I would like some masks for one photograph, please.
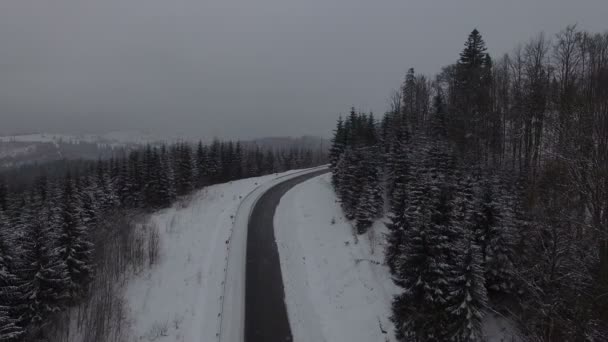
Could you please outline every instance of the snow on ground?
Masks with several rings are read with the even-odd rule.
[[[281,199],[274,221],[275,231],[280,257],[288,314],[295,342],[346,342],[395,341],[393,323],[389,320],[392,298],[400,290],[391,280],[388,268],[383,265],[385,224],[377,222],[367,235],[356,237],[350,223],[345,220],[330,183],[330,175],[326,174],[297,185]],[[504,319],[489,313],[484,323],[485,342],[512,341],[512,326]]]
[[[399,291],[390,278],[388,270],[383,264],[383,248],[381,231],[386,228],[379,222],[371,231],[375,231],[376,236],[369,235],[356,237],[350,224],[343,217],[330,183],[330,175],[324,175],[312,179],[296,186],[281,199],[274,222],[286,295],[286,301],[294,342],[319,342],[396,341],[393,335],[394,327],[389,319],[392,297]]]
[[[229,315],[223,319],[226,329],[242,329],[244,310],[244,282],[245,250],[231,254],[233,269],[235,276],[227,276],[225,267],[228,261],[228,253],[230,245],[237,247],[245,246],[246,220],[236,219],[240,217],[247,218],[255,199],[268,188],[286,178],[296,176],[298,170],[284,173],[247,179],[209,187],[194,194],[190,200],[175,205],[152,215],[148,221],[159,229],[161,244],[160,262],[129,281],[124,296],[128,313],[128,337],[124,340],[186,341],[217,341],[220,321],[218,314],[223,306],[224,282],[227,277],[230,282],[226,288],[230,293],[239,292],[231,297],[230,307],[222,310]],[[233,230],[240,233],[233,236]],[[239,241],[233,241],[238,236]],[[237,287],[232,286],[237,281]]]

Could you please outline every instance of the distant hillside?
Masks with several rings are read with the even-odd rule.
[[[181,140],[190,140],[194,143],[195,139],[173,138],[162,138],[135,131],[119,131],[96,135],[92,134],[74,135],[43,133],[0,136],[0,167],[9,167],[22,165],[35,162],[40,163],[63,159],[89,159],[108,158],[118,151],[136,148],[146,144],[159,144],[163,142],[169,143]],[[242,142],[246,144],[255,144],[264,148],[328,148],[330,142],[326,139],[311,136],[296,137],[272,137],[256,139]]]
[[[329,140],[322,138],[314,136],[303,136],[298,138],[290,137],[270,137],[255,139],[249,142],[254,143],[261,147],[269,148],[290,147],[317,148],[322,147],[320,148],[328,149],[330,144]]]
[[[108,158],[117,150],[134,148],[147,143],[156,143],[160,141],[151,136],[136,132],[111,132],[106,134],[98,135],[89,134],[83,135],[72,135],[45,133],[0,136],[0,167],[8,167],[21,165],[34,162],[45,162],[62,159],[87,159]]]

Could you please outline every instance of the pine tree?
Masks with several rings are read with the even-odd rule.
[[[170,167],[170,162],[169,162],[165,146],[163,144],[157,157],[157,166],[158,168],[156,178],[157,176],[157,194],[159,202],[158,203],[160,208],[168,207],[175,198],[175,190],[173,186],[173,172]]]
[[[243,151],[241,143],[237,141],[236,145],[235,146],[232,164],[233,171],[232,172],[232,178],[235,179],[241,179],[243,176]],[[273,169],[268,169],[266,164],[265,166],[266,170],[267,173],[271,173]]]
[[[453,243],[458,240],[462,233],[458,226],[452,221],[451,193],[449,188],[443,186],[438,188],[430,190],[430,197],[434,199],[430,206],[426,206],[422,209],[420,222],[412,225],[406,230],[405,243],[397,263],[396,282],[403,288],[403,292],[395,298],[393,305],[393,319],[396,323],[398,338],[405,341],[413,340],[420,341],[440,341],[449,340],[451,319],[448,309],[454,300],[453,294],[450,290],[458,280],[455,276],[455,269],[457,265],[458,255]]]
[[[361,199],[360,196],[360,182],[362,178],[362,168],[359,166],[363,158],[360,151],[358,150],[347,149],[344,154],[343,169],[340,184],[340,198],[346,219],[352,220],[356,218],[357,207]]]
[[[220,182],[221,174],[221,156],[220,151],[221,145],[218,140],[214,140],[211,145],[209,149],[208,162],[206,167],[211,183],[214,184]],[[252,173],[252,176],[258,174],[256,173]],[[249,171],[255,171],[254,169]]]
[[[417,113],[416,108],[416,78],[414,69],[410,68],[407,73],[405,79],[403,86],[402,93],[403,106],[402,107],[403,112],[402,115],[412,131],[416,131],[418,127],[418,115],[421,113]]]
[[[393,161],[391,164],[394,176],[392,193],[390,197],[390,203],[391,207],[389,216],[390,222],[387,227],[389,231],[387,238],[387,247],[385,257],[385,261],[393,274],[396,270],[396,260],[404,243],[405,233],[410,223],[408,219],[408,206],[415,201],[407,201],[410,194],[410,188],[414,182],[420,180],[410,179],[410,168],[408,158],[405,147],[405,142],[399,142],[394,152],[390,157]]]
[[[451,286],[451,290],[450,295],[452,304],[449,310],[452,316],[451,324],[452,336],[451,340],[461,342],[473,342],[482,341],[482,325],[483,311],[487,306],[488,299],[485,285],[484,270],[478,246],[477,247],[468,233],[462,242],[454,244],[460,254],[457,265],[455,268],[455,280]]]
[[[442,89],[438,88],[436,93],[433,98],[433,111],[430,122],[430,129],[431,137],[444,140],[448,137],[447,115],[446,110],[446,103],[445,96]]]
[[[481,160],[483,149],[487,141],[487,130],[485,126],[491,113],[490,89],[488,81],[492,66],[491,59],[487,53],[485,43],[479,31],[475,29],[470,33],[457,65],[457,72],[455,93],[456,107],[455,120],[451,123],[452,135],[463,152],[473,152],[476,161]]]
[[[268,174],[276,172],[275,159],[274,153],[270,150],[268,150],[264,159],[265,163],[264,168],[265,173],[269,173]]]
[[[512,276],[513,268],[511,252],[513,248],[513,241],[511,227],[509,221],[503,215],[502,210],[508,210],[506,205],[500,205],[497,199],[500,195],[490,181],[486,181],[483,186],[481,194],[475,206],[475,213],[474,211],[472,230],[476,243],[480,248],[483,264],[486,272],[485,276],[488,288],[495,291],[507,291],[512,287],[513,275]]]
[[[5,179],[1,174],[0,176],[0,211],[5,211],[5,213],[8,209],[7,199],[8,197],[8,191]]]
[[[176,186],[177,194],[181,196],[186,194],[193,189],[193,176],[192,157],[191,148],[187,143],[182,143],[177,146],[176,151],[176,164],[175,168],[176,174]]]
[[[62,196],[61,214],[59,227],[58,250],[59,256],[66,265],[67,274],[69,282],[67,290],[71,300],[74,301],[80,298],[86,290],[92,276],[93,270],[91,260],[93,248],[93,244],[89,241],[88,230],[81,220],[76,196],[73,191],[71,178],[69,173],[64,184],[64,190]]]
[[[330,164],[332,171],[332,183],[335,187],[339,186],[337,182],[338,182],[336,167],[341,156],[344,152],[346,147],[346,132],[344,126],[344,122],[341,115],[338,120],[336,128],[334,132],[334,137],[332,138],[330,150],[329,154]]]
[[[14,270],[15,262],[11,256],[15,252],[8,249],[6,232],[7,226],[7,221],[2,218],[2,212],[0,211],[0,239],[0,341],[17,341],[24,333],[24,329],[20,326],[15,308],[23,305],[24,298],[18,285],[18,278]]]
[[[19,311],[23,313],[19,320],[25,326],[31,323],[37,325],[43,324],[49,315],[63,310],[67,295],[66,291],[69,287],[69,278],[66,265],[60,256],[58,248],[55,246],[56,240],[49,229],[44,227],[44,222],[37,220],[28,229],[23,245],[24,251],[24,259],[23,268],[19,272],[22,276],[21,290],[27,300],[26,306]]]
[[[207,148],[203,145],[202,141],[199,141],[197,147],[196,151],[195,162],[196,180],[195,185],[197,189],[201,189],[208,184],[207,176]]]
[[[379,173],[379,168],[376,161],[377,155],[377,149],[374,147],[368,147],[364,148],[359,148],[362,158],[361,162],[358,166],[359,177],[358,202],[355,209],[356,226],[359,234],[364,234],[372,224],[376,218],[381,216],[383,208],[382,186]]]

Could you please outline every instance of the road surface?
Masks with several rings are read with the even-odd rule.
[[[284,298],[284,291],[278,251],[275,239],[273,221],[275,212],[281,198],[286,192],[299,183],[330,171],[327,168],[290,179],[274,186],[262,195],[252,210],[248,225],[245,302],[245,342],[288,342],[293,340],[287,314]]]

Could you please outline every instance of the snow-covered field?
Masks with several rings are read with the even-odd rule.
[[[249,212],[257,197],[273,185],[285,179],[298,175],[297,171],[248,179],[212,186],[197,193],[189,200],[150,216],[150,222],[159,228],[161,245],[160,263],[129,281],[124,295],[127,312],[128,340],[189,341],[217,341],[219,330],[223,330],[222,341],[234,341],[242,335],[244,308],[244,281],[246,225]],[[224,298],[224,293],[230,294]]]
[[[330,183],[330,175],[326,174],[297,185],[282,198],[274,220],[275,230],[285,288],[287,308],[295,342],[342,342],[395,341],[393,323],[389,320],[392,297],[399,291],[392,281],[387,267],[383,265],[385,225],[381,221],[376,223],[367,235],[356,237],[350,224],[345,220]],[[512,330],[506,321],[488,314],[484,326],[485,342],[511,341],[508,331]]]

